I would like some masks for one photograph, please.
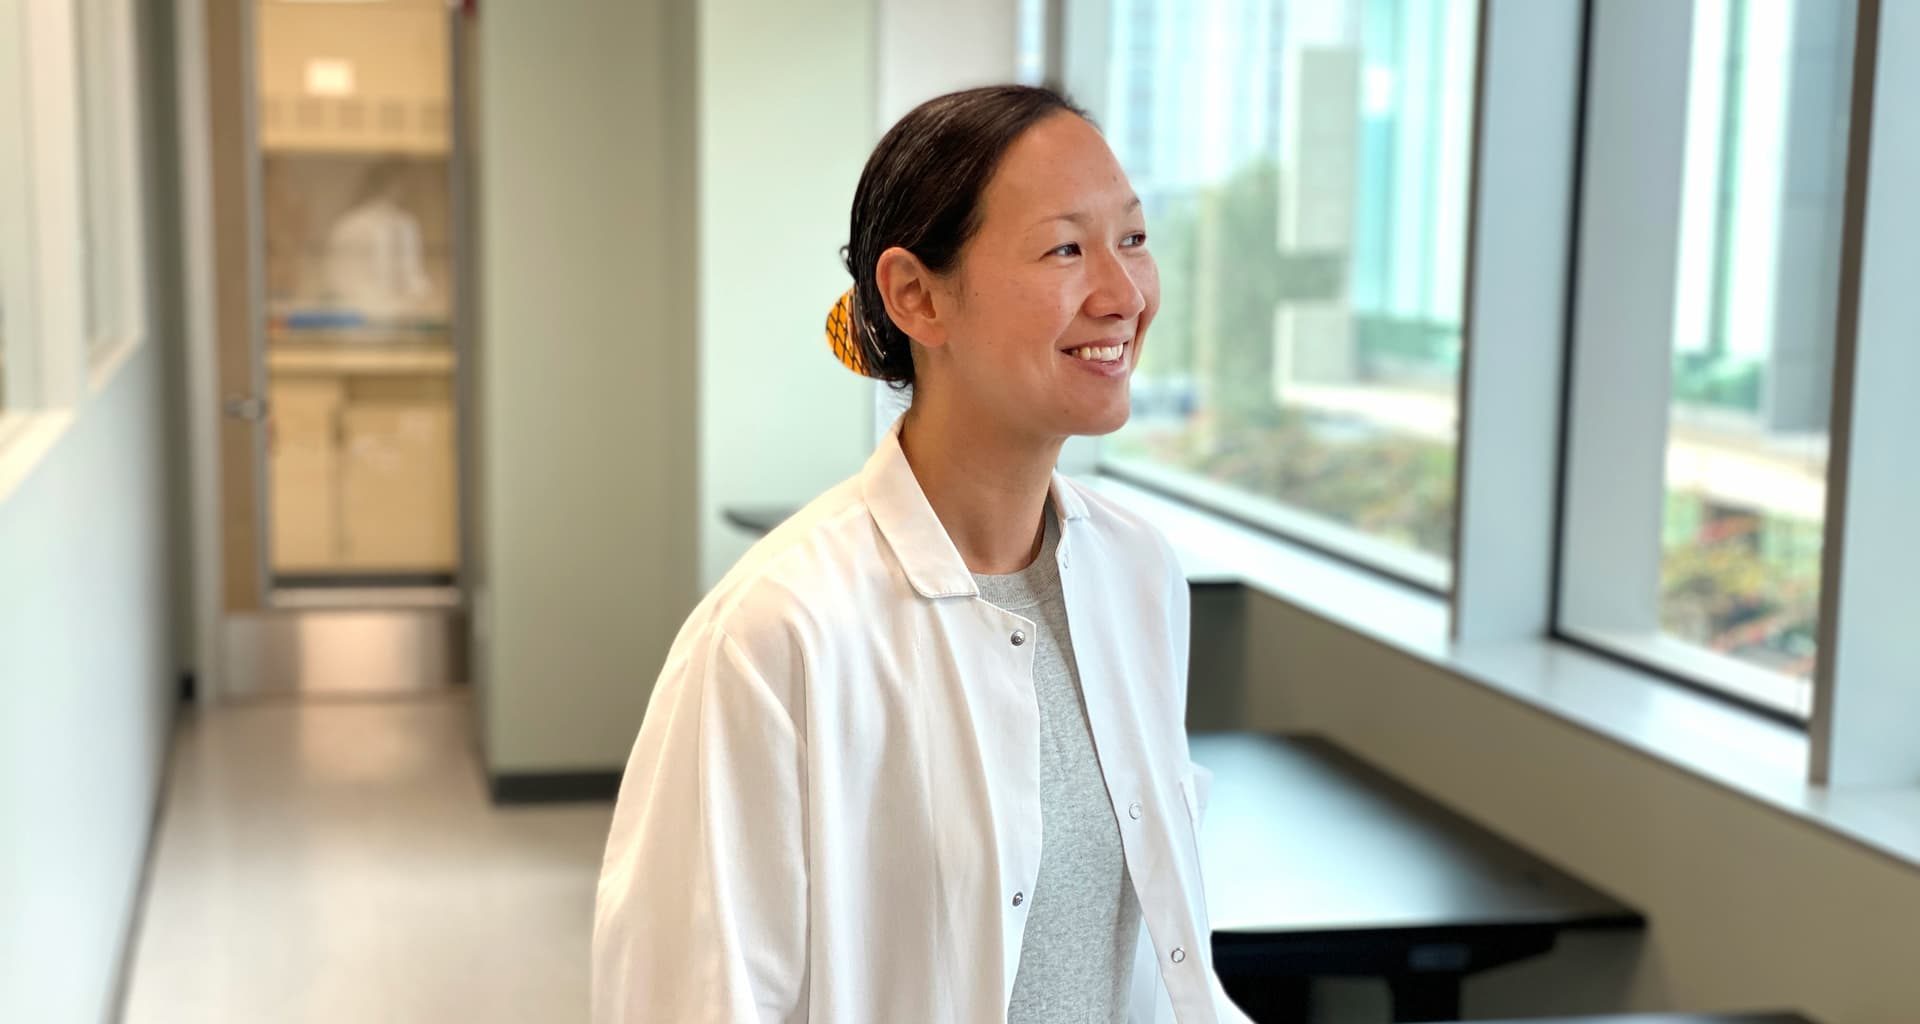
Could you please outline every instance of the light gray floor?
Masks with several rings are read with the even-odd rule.
[[[472,707],[461,689],[399,699],[235,703],[189,714],[180,726],[141,927],[136,935],[125,1020],[134,1024],[216,1024],[220,1022],[566,1022],[586,1020],[591,900],[611,805],[592,804],[496,809],[487,801],[473,739]]]

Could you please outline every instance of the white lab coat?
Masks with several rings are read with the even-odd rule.
[[[813,502],[755,546],[694,610],[669,652],[625,773],[598,889],[593,945],[592,1018],[599,1023],[755,1021],[864,1024],[970,1024],[1006,1020],[1030,900],[1041,857],[1038,715],[1032,677],[1033,623],[980,600],[973,578],[925,498],[897,442],[897,422],[861,473]],[[1203,785],[1184,736],[1188,618],[1187,585],[1164,538],[1126,510],[1056,474],[1051,493],[1064,522],[1056,554],[1091,729],[1143,915],[1129,1020],[1140,1024],[1244,1022],[1215,981],[1196,838]]]
[[[336,223],[329,234],[326,256],[326,275],[330,291],[336,302],[378,320],[424,311],[433,290],[426,270],[421,228],[418,219],[388,196],[378,196],[350,210]]]

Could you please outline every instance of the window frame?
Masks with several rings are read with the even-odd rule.
[[[1451,594],[1450,638],[1462,647],[1534,642],[1552,636],[1561,552],[1567,392],[1582,178],[1590,11],[1582,0],[1484,0],[1476,90],[1463,325],[1454,584]]]
[[[1819,657],[1810,730],[1812,782],[1831,786],[1878,787],[1920,785],[1920,746],[1912,743],[1912,724],[1920,719],[1920,649],[1910,633],[1920,602],[1912,581],[1920,576],[1920,549],[1911,540],[1911,524],[1920,520],[1920,473],[1914,473],[1911,438],[1920,437],[1920,406],[1911,401],[1911,388],[1920,381],[1920,345],[1915,344],[1912,282],[1920,262],[1920,240],[1911,232],[1920,204],[1910,185],[1920,173],[1920,129],[1900,99],[1920,95],[1920,66],[1898,57],[1920,47],[1920,5],[1859,0],[1836,347]]]

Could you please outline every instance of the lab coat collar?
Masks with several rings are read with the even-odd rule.
[[[924,598],[941,598],[978,595],[977,584],[926,498],[898,440],[904,416],[890,427],[861,473],[861,489],[868,508],[911,585]],[[1063,521],[1061,545],[1065,546],[1069,523],[1088,517],[1088,506],[1073,484],[1057,471],[1053,473],[1049,491]]]

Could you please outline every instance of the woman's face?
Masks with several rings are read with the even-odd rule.
[[[1082,118],[1062,111],[1033,126],[1011,145],[983,193],[979,228],[962,250],[957,268],[937,286],[947,293],[944,339],[924,368],[930,390],[950,389],[977,414],[991,416],[1004,431],[1043,439],[1112,433],[1126,422],[1129,412],[1129,380],[1160,299],[1157,267],[1148,249],[1141,204],[1102,136]]]

